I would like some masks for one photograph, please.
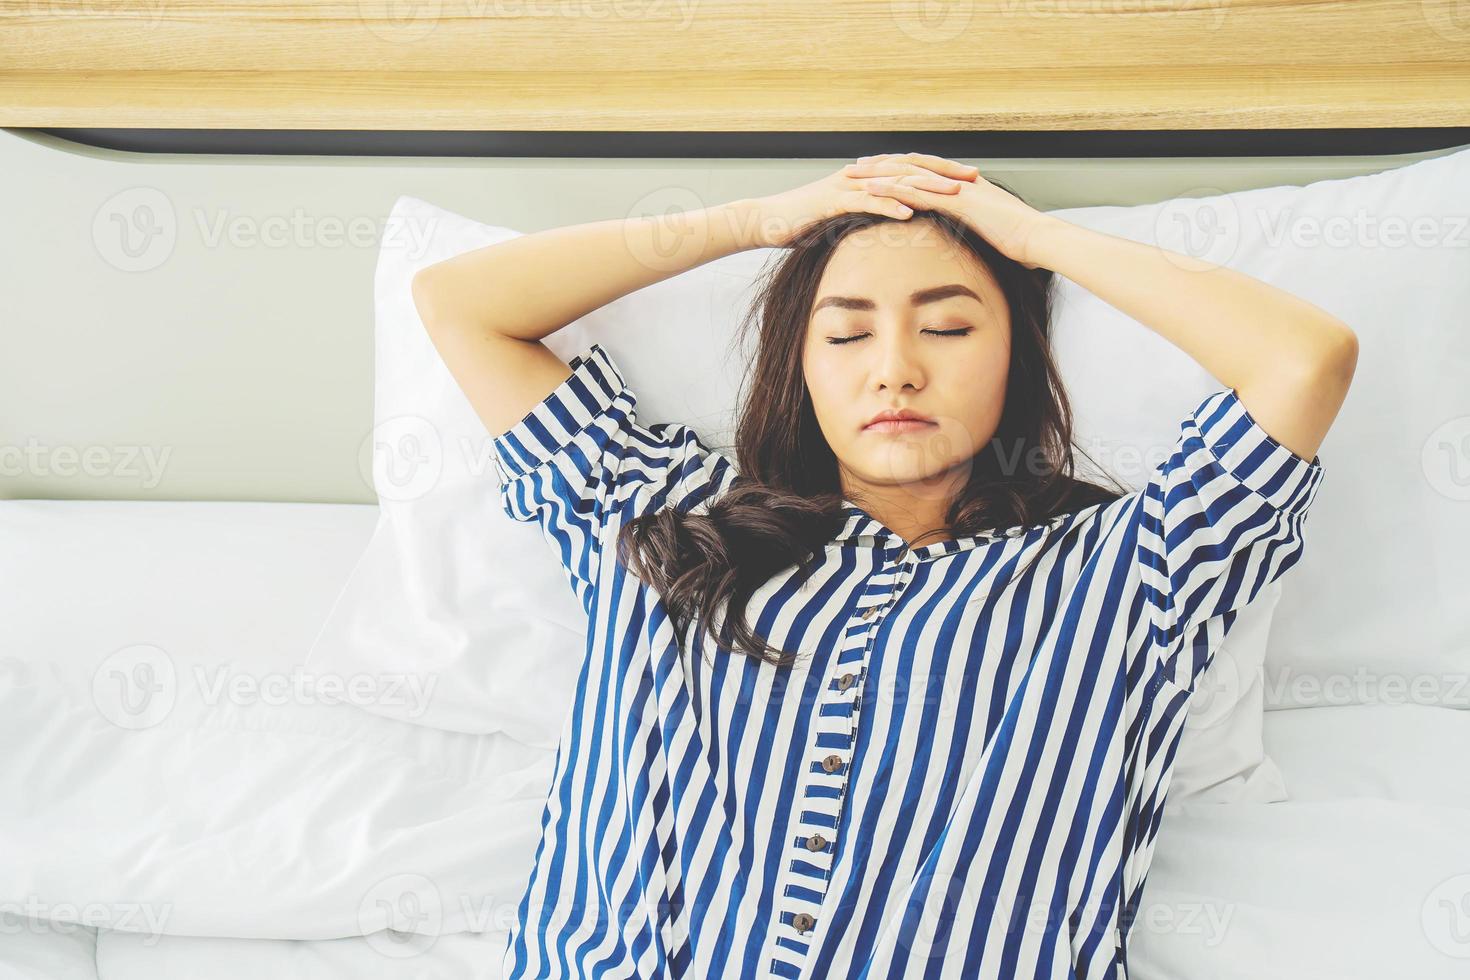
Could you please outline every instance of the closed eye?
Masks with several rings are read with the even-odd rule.
[[[949,337],[966,335],[972,332],[974,328],[967,326],[959,328],[944,330],[925,330],[921,332],[939,336]],[[861,333],[844,337],[831,337],[826,339],[829,344],[845,344],[866,337],[867,333]]]

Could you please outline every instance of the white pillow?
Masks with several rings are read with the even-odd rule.
[[[1224,264],[1299,296],[1347,322],[1361,341],[1355,380],[1337,419],[1319,450],[1327,476],[1307,522],[1307,545],[1285,584],[1266,659],[1265,709],[1396,700],[1470,707],[1470,424],[1470,152],[1468,148],[1375,174],[1127,207],[1074,208],[1051,212],[1073,223]],[[1219,384],[1185,353],[1073,282],[1062,278],[1058,288],[1055,347],[1077,414],[1077,438],[1138,484],[1139,470],[1121,451],[1152,453],[1172,445],[1178,417]]]
[[[386,223],[375,274],[375,397],[370,469],[380,505],[376,529],[318,634],[307,659],[311,668],[336,674],[387,673],[419,677],[435,694],[416,717],[393,705],[364,705],[368,710],[446,730],[485,733],[501,731],[528,745],[553,746],[569,705],[585,635],[585,617],[554,560],[543,560],[544,542],[538,530],[507,517],[499,502],[491,439],[426,334],[409,292],[413,272],[450,256],[515,237],[520,232],[481,224],[407,196],[398,199]],[[567,360],[580,351],[580,334],[569,328],[548,339],[547,346]]]
[[[1267,803],[1288,800],[1287,788],[1278,764],[1267,754],[1264,739],[1264,664],[1275,609],[1283,594],[1281,578],[1267,586],[1250,604],[1238,611],[1235,623],[1196,685],[1190,700],[1168,792],[1169,802]]]
[[[557,563],[547,553],[539,528],[512,519],[501,509],[491,438],[427,336],[410,293],[413,272],[453,255],[518,236],[517,230],[486,225],[405,194],[396,201],[385,226],[375,277],[375,393],[372,474],[381,509],[377,528],[316,637],[307,662],[314,670],[347,675],[366,672],[417,677],[434,695],[416,716],[391,703],[363,704],[369,711],[447,730],[482,733],[501,731],[527,745],[553,747],[558,743],[584,650],[586,618]],[[547,346],[568,362],[597,339],[626,362],[645,417],[688,420],[728,446],[733,434],[736,387],[744,374],[714,338],[729,339],[762,259],[774,250],[744,252],[609,303],[545,339]],[[672,333],[679,334],[673,360],[652,349]]]
[[[493,505],[496,478],[448,469],[418,497],[384,503],[384,522],[319,638],[310,663],[343,671],[365,664],[378,671],[411,672],[419,662],[435,665],[438,696],[421,723],[479,731],[503,729],[531,744],[556,744],[585,635],[585,621],[559,568],[532,527],[514,522]],[[736,406],[750,351],[736,349],[737,323],[749,305],[756,276],[781,250],[763,249],[737,253],[620,298],[550,337],[548,344],[567,360],[597,341],[610,351],[637,395],[641,419],[688,422],[715,448],[730,447]],[[406,221],[437,229],[423,258],[413,263],[394,253],[380,260],[378,281],[379,379],[379,426],[410,408],[426,418],[422,429],[455,435],[442,441],[482,447],[489,437],[429,343],[408,294],[412,270],[442,257],[517,233],[478,224],[408,196],[396,203],[389,227]],[[1267,801],[1285,798],[1278,775],[1261,748],[1260,685],[1253,680],[1263,660],[1272,604],[1258,600],[1241,613],[1223,656],[1200,678],[1201,691],[1193,703],[1174,798],[1199,790],[1211,799]],[[507,547],[522,549],[529,558],[512,567],[495,560]],[[565,633],[534,634],[537,616],[566,625]],[[391,622],[399,639],[387,644],[375,638]],[[1192,404],[1164,423],[1174,432]],[[455,594],[447,594],[438,581],[455,583]],[[510,703],[534,691],[524,706]],[[494,601],[498,615],[483,612]],[[368,706],[391,714],[391,706]]]

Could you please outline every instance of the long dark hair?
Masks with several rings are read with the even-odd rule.
[[[763,275],[740,334],[758,333],[748,392],[742,396],[734,440],[738,475],[702,514],[671,507],[630,520],[619,532],[617,553],[624,566],[662,595],[677,636],[685,637],[692,622],[710,631],[723,606],[718,645],[781,666],[791,666],[797,655],[771,646],[746,623],[746,606],[756,590],[778,572],[816,557],[843,527],[842,495],[836,458],[820,429],[803,375],[802,349],[819,282],[839,242],[857,230],[901,219],[867,213],[844,213],[814,224],[789,243],[784,257]],[[994,436],[972,459],[968,481],[950,502],[943,531],[958,538],[993,528],[1037,523],[1119,497],[1123,492],[1073,478],[1072,413],[1048,345],[1054,274],[1011,260],[966,224],[942,212],[919,209],[906,221],[925,221],[988,268],[1008,303],[1011,320],[1011,352],[1003,411]]]

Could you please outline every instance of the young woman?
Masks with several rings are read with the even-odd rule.
[[[436,346],[495,439],[504,508],[518,520],[539,522],[589,616],[588,648],[558,755],[533,867],[504,958],[505,977],[1126,977],[1125,941],[1149,862],[1190,691],[1242,607],[1299,559],[1304,518],[1322,477],[1316,451],[1344,399],[1357,359],[1354,333],[1315,306],[1234,271],[1072,225],[1033,209],[968,166],[915,153],[866,157],[799,189],[667,218],[612,220],[540,232],[455,257],[418,273],[413,296]],[[599,344],[565,365],[540,340],[614,298],[738,249],[786,248],[758,301],[758,343],[732,460],[679,423],[643,423],[618,364]],[[1047,348],[1051,275],[1067,276],[1192,354],[1223,386],[1184,417],[1172,453],[1133,494],[1074,479],[1068,406]]]

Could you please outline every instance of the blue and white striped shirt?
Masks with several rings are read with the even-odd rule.
[[[914,548],[848,500],[845,525],[818,560],[778,573],[753,595],[746,613],[755,632],[801,659],[786,669],[721,650],[699,629],[696,649],[681,653],[661,598],[615,560],[616,530],[631,518],[669,505],[701,513],[738,475],[732,458],[704,446],[688,425],[638,423],[635,397],[610,355],[596,343],[571,362],[572,375],[495,443],[506,512],[541,525],[590,619],[586,653],[560,746],[530,878],[504,958],[505,977],[685,978],[1033,977],[1125,980],[1128,931],[1149,864],[1191,689],[1243,606],[1299,559],[1302,521],[1321,481],[1321,460],[1303,461],[1261,429],[1230,388],[1213,393],[1183,420],[1176,445],[1139,492],[1042,522]]]

